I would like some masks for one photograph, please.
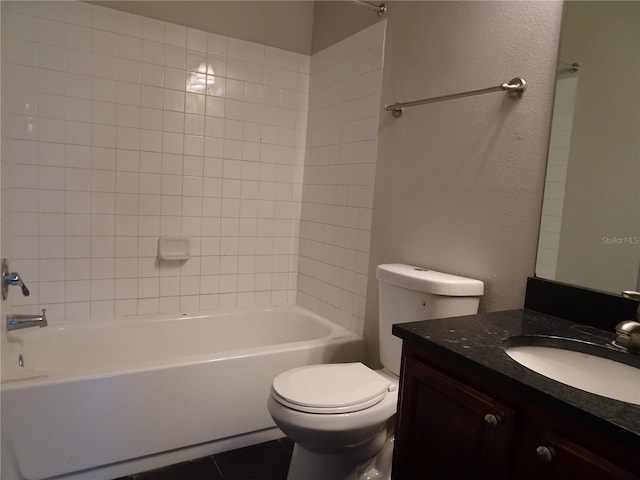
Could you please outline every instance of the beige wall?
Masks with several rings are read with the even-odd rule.
[[[310,54],[315,53],[383,19],[377,16],[375,10],[359,6],[347,0],[333,1],[312,1],[296,0],[274,1],[178,1],[119,1],[107,0],[89,2],[96,4],[190,27],[301,53]]]
[[[311,49],[313,54],[373,24],[383,20],[386,16],[379,17],[376,11],[349,1],[341,0],[343,1],[315,1],[313,12],[313,31]]]
[[[476,278],[485,282],[485,296],[481,302],[481,311],[491,311],[522,307],[526,277],[533,274],[538,233],[555,75],[555,66],[561,7],[560,2],[391,2],[388,19],[382,99],[384,103],[415,99],[496,85],[522,75],[530,86],[521,100],[515,101],[499,93],[412,108],[397,120],[389,114],[383,117],[379,140],[365,330],[370,364],[376,363],[378,300],[375,266],[380,263],[403,262]]]
[[[617,293],[623,290],[635,289],[638,272],[639,248],[637,243],[640,232],[640,191],[638,181],[640,177],[640,143],[637,136],[640,131],[640,93],[637,87],[640,83],[640,2],[567,2],[563,23],[562,46],[560,56],[566,62],[579,62],[581,67],[578,73],[575,112],[571,140],[557,273],[557,280]],[[635,86],[631,88],[615,88],[621,84]],[[602,242],[604,237],[612,243]]]
[[[207,31],[305,54],[311,54],[311,45],[313,14],[313,2],[309,1],[178,1],[108,1],[89,2],[193,28]]]

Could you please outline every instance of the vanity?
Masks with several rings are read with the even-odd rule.
[[[617,360],[640,368],[640,356],[610,344],[616,335],[598,322],[598,307],[589,308],[591,302],[602,305],[595,297],[566,286],[563,294],[575,299],[589,311],[584,311],[585,324],[534,309],[549,302],[548,283],[530,278],[524,309],[394,325],[392,332],[403,340],[403,362],[392,478],[396,480],[434,479],[566,479],[577,480],[640,479],[640,405],[612,399],[584,391],[551,379],[522,365],[510,357],[505,350],[518,345],[538,345],[604,352]],[[634,305],[621,297],[613,316],[626,316]],[[640,397],[640,381],[632,386]]]
[[[640,221],[638,195],[640,161],[638,93],[627,99],[610,87],[622,78],[634,86],[639,80],[640,3],[636,2],[564,2],[554,107],[535,276],[528,280],[524,309],[395,325],[392,332],[403,340],[403,360],[392,478],[396,480],[440,479],[577,480],[640,479],[640,405],[608,396],[640,398],[640,380],[632,380],[640,367],[640,354],[632,354],[611,344],[617,322],[636,319],[637,303],[619,295],[623,291],[640,299]],[[546,373],[564,370],[568,363],[577,368],[564,377],[564,384],[517,363],[506,351],[524,346],[560,349],[578,355],[597,351],[617,360],[610,373],[602,373],[588,356],[557,362]],[[604,381],[619,380],[619,366],[631,364],[631,381],[619,387],[617,395],[608,385],[599,395],[572,386],[586,373],[597,373]],[[537,350],[546,361],[550,351]]]

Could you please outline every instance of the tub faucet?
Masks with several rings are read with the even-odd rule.
[[[48,325],[46,314],[46,309],[42,309],[42,315],[18,314],[7,314],[6,319],[7,331],[15,330],[37,326],[44,327]]]

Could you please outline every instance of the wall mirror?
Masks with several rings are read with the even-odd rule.
[[[623,290],[640,290],[640,88],[640,2],[614,1],[567,1],[564,6],[559,54],[557,81],[536,270],[536,276],[575,285],[618,294]]]

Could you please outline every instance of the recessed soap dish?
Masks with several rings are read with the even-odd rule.
[[[191,258],[190,245],[190,238],[186,236],[160,236],[158,242],[158,258],[165,260],[187,260]]]

